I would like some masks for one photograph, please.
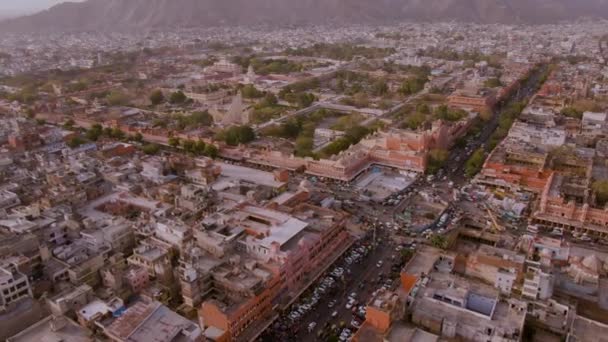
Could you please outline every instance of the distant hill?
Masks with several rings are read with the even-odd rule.
[[[44,31],[55,30],[64,31],[148,29],[174,27],[203,27],[223,25],[288,24],[331,23],[379,23],[398,20],[444,21],[451,20],[485,23],[548,23],[585,17],[608,18],[608,0],[89,0],[82,3],[66,3],[55,6],[48,10],[32,15],[0,22],[0,30],[19,31]]]

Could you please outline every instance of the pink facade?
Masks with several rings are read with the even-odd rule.
[[[147,271],[145,268],[137,267],[131,267],[125,275],[125,279],[127,283],[131,289],[134,293],[138,293],[144,289],[149,283],[149,276]]]

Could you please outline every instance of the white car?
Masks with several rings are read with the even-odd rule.
[[[346,309],[348,310],[352,309],[353,305],[353,302],[351,301],[349,301],[345,306]]]
[[[338,315],[338,311],[334,311],[331,315],[332,318],[334,318]]]
[[[311,322],[308,326],[308,331],[311,332],[312,332],[315,327],[316,327],[317,323],[315,322]]]
[[[381,268],[383,264],[383,261],[381,260],[375,265],[379,268]]]

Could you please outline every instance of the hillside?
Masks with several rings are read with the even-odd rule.
[[[65,3],[34,15],[8,20],[0,23],[0,29],[8,31],[48,31],[152,29],[156,28],[231,25],[246,25],[267,24],[280,25],[289,24],[369,22],[376,23],[398,20],[451,20],[486,23],[547,23],[575,19],[583,16],[608,17],[608,0],[399,0],[127,0],[90,0],[83,3]]]

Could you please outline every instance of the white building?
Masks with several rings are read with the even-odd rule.
[[[26,297],[32,297],[32,291],[26,275],[18,271],[15,265],[9,263],[0,264],[0,309],[5,307],[14,302]]]
[[[522,292],[523,297],[535,300],[537,299],[544,300],[548,299],[552,297],[555,280],[554,276],[550,273],[544,271],[539,267],[533,265],[528,267],[525,277]]]

